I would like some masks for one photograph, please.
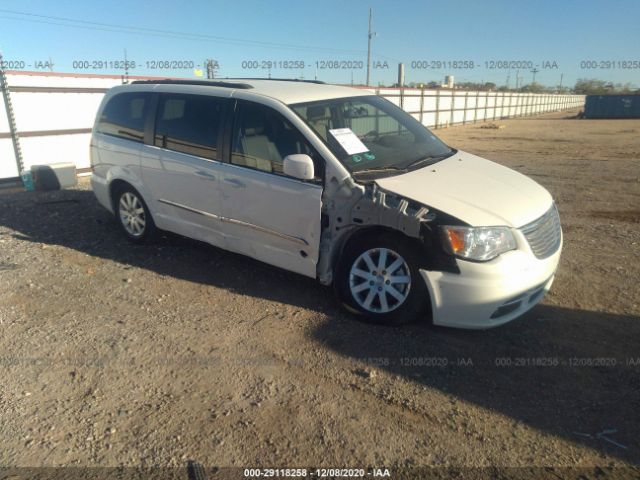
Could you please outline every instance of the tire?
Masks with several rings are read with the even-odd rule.
[[[157,238],[157,229],[148,208],[141,195],[132,187],[125,185],[116,189],[114,193],[114,211],[117,223],[128,240],[136,244],[149,243],[153,241]]]
[[[411,323],[424,316],[429,302],[429,294],[419,270],[425,263],[424,255],[411,240],[400,234],[383,232],[358,239],[348,245],[343,253],[336,272],[336,289],[341,302],[346,309],[373,323],[392,325],[401,325]],[[390,266],[394,271],[389,271]]]

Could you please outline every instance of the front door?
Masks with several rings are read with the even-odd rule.
[[[230,163],[224,164],[220,180],[224,209],[224,228],[227,239],[227,248],[271,264],[315,278],[318,258],[321,227],[321,206],[323,161],[298,130],[279,113],[269,107],[252,102],[237,100],[231,138]],[[283,174],[283,160],[287,155],[301,153],[310,155],[314,161],[316,178],[310,181],[302,181]]]

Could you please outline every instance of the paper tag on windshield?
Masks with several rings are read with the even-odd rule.
[[[340,128],[338,129],[330,129],[329,131],[347,153],[348,155],[352,155],[369,151],[369,150],[350,128]]]

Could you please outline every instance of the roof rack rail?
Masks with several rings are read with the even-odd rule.
[[[162,79],[158,80],[137,80],[130,83],[135,84],[166,84],[191,85],[221,87],[240,89],[252,89],[254,86],[245,83],[210,80],[200,80],[178,79]]]
[[[301,82],[305,83],[322,84],[327,84],[323,81],[317,80],[310,80],[291,78],[261,78],[237,77],[232,80],[261,80],[278,81]]]

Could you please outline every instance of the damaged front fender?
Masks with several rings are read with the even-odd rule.
[[[374,182],[362,186],[349,177],[340,183],[333,179],[325,189],[323,201],[323,227],[320,244],[320,254],[317,269],[317,275],[320,282],[327,285],[332,283],[334,267],[347,240],[360,229],[377,226],[389,228],[416,239],[424,241],[424,226],[436,220],[436,214],[427,207],[393,193],[382,190]]]

